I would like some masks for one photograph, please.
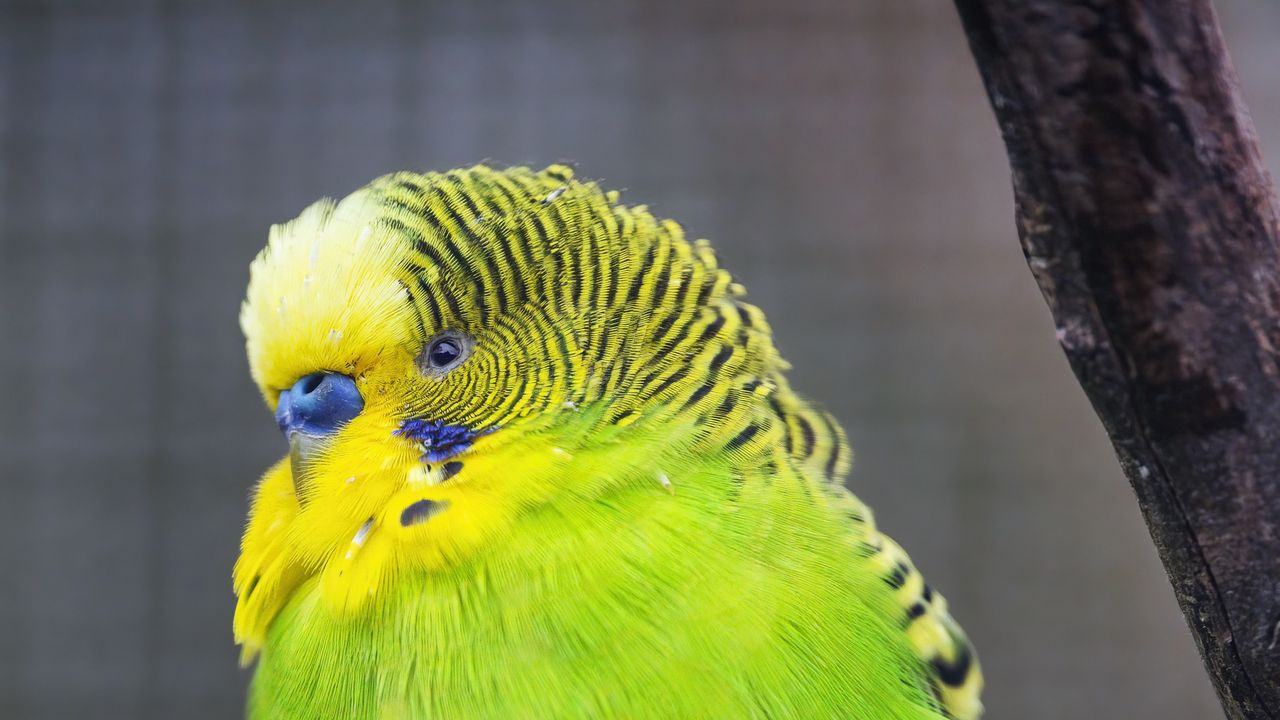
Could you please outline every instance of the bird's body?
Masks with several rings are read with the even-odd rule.
[[[747,303],[704,243],[687,243],[676,227],[554,167],[541,172],[475,168],[446,175],[389,175],[337,205],[321,204],[273,234],[270,247],[257,262],[243,316],[254,375],[270,402],[281,397],[281,423],[295,442],[294,460],[271,469],[258,488],[236,573],[238,641],[260,656],[249,703],[254,718],[768,717],[914,719],[978,716],[980,673],[966,639],[896,544],[875,530],[869,511],[840,485],[850,459],[839,425],[791,392],[762,312]],[[307,397],[342,398],[320,376],[351,393],[344,422],[316,431]]]

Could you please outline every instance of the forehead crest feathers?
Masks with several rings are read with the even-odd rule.
[[[387,230],[373,222],[375,199],[364,189],[337,203],[327,199],[313,204],[294,221],[271,227],[268,245],[251,264],[249,289],[240,315],[253,377],[270,401],[301,374],[317,370],[354,371],[358,365],[374,362],[381,350],[410,340],[405,286],[397,279],[400,251]],[[363,349],[362,355],[352,356],[352,348]]]

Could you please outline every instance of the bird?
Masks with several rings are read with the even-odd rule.
[[[982,672],[969,639],[899,545],[877,529],[871,510],[844,486],[852,454],[838,421],[791,389],[768,322],[704,240],[689,241],[680,226],[559,164],[544,168],[475,166],[444,172],[398,172],[378,178],[339,201],[324,199],[269,231],[267,245],[253,261],[240,316],[252,378],[290,448],[254,487],[234,576],[234,638],[252,672],[246,710],[249,718],[811,718],[973,720],[981,715]]]

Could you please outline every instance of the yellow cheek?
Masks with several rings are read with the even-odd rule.
[[[321,582],[322,595],[332,609],[341,613],[356,611],[381,592],[403,572],[432,571],[456,565],[474,554],[479,548],[493,544],[508,532],[514,519],[515,507],[484,482],[469,482],[455,486],[437,485],[433,486],[406,478],[399,491],[392,494],[375,513],[352,534],[346,546],[326,565]],[[420,476],[420,471],[414,469],[409,476]]]
[[[507,534],[522,506],[528,502],[528,496],[516,479],[523,469],[520,463],[503,462],[507,458],[487,453],[482,442],[478,448],[449,461],[428,466],[418,465],[408,473],[404,486],[386,505],[379,521],[396,539],[401,551],[400,564],[405,567],[432,570],[463,561],[481,547],[497,542]]]
[[[519,513],[548,500],[572,455],[547,446],[505,445],[493,453],[484,441],[451,461],[427,466],[417,462],[407,467],[395,492],[379,498],[380,508],[344,537],[349,538],[325,566],[321,583],[322,595],[333,610],[342,613],[356,611],[407,573],[437,571],[459,565],[478,553],[505,543],[516,530]]]
[[[403,551],[402,564],[406,567],[431,571],[458,564],[474,554],[479,549],[499,542],[510,530],[516,509],[498,494],[471,488],[450,492],[427,492],[411,487],[396,496],[388,505],[383,522],[385,526],[392,529]]]

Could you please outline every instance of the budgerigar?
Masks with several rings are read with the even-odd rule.
[[[339,202],[321,201],[272,233],[255,263],[241,317],[253,377],[289,441],[290,452],[257,486],[235,573],[235,632],[246,662],[258,658],[247,710],[252,718],[733,718],[972,719],[980,715],[981,672],[966,637],[896,543],[877,531],[868,508],[842,487],[851,456],[839,425],[790,390],[769,326],[703,241],[687,242],[681,228],[556,165],[541,171],[479,167],[439,174],[396,173],[379,179]]]

